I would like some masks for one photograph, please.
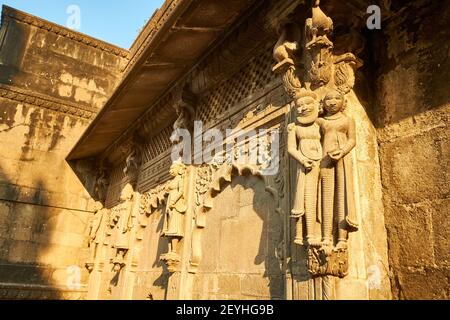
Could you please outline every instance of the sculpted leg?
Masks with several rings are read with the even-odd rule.
[[[322,169],[321,173],[322,193],[323,227],[323,245],[330,248],[333,244],[333,235],[332,237],[333,226],[334,197],[335,179],[335,173],[333,167],[326,167]]]
[[[294,242],[299,245],[303,245],[304,238],[303,237],[303,217],[305,213],[305,194],[306,174],[303,168],[298,170],[297,183],[293,209],[290,215],[297,220],[296,227],[296,236]]]
[[[345,182],[344,165],[342,160],[336,164],[336,190],[337,194],[336,197],[337,201],[336,208],[337,206],[338,222],[338,241],[337,248],[343,249],[347,248],[347,237],[348,233],[346,229],[345,210]]]
[[[317,215],[317,198],[318,184],[320,168],[316,166],[308,173],[306,177],[305,200],[305,207],[306,223],[307,237],[308,244],[314,247],[320,247],[321,243],[320,238],[317,234],[315,228],[316,219]]]

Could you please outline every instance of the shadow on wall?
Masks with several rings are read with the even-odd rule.
[[[167,265],[160,260],[161,256],[169,251],[169,247],[167,238],[160,236],[158,242],[157,251],[154,262],[152,264],[152,268],[160,268],[163,270],[161,274],[158,278],[153,281],[153,286],[158,287],[162,290],[164,290],[164,300],[167,300],[168,288],[170,274],[168,270]],[[157,229],[157,234],[162,235],[164,227],[164,221],[165,217],[164,213],[166,209],[165,206],[160,206],[160,209],[158,209],[161,213],[159,219]]]
[[[208,255],[215,255],[218,259],[217,270],[210,270],[201,260],[198,275],[214,272],[224,276],[237,276],[244,287],[242,292],[227,292],[227,294],[246,296],[252,298],[285,299],[284,278],[279,258],[279,252],[284,238],[282,217],[277,213],[272,196],[265,190],[266,186],[262,179],[252,176],[238,176],[234,175],[233,181],[229,183],[222,182],[221,191],[215,196],[213,209],[207,213],[207,220],[213,219],[219,221],[222,230],[213,229],[213,223],[208,222],[206,227],[209,231],[222,235],[218,243],[213,244],[220,249],[214,252],[203,250],[203,259]],[[165,215],[165,205],[162,205],[151,214],[155,221],[158,240],[152,244],[155,254],[152,258],[148,268],[162,270],[158,278],[154,279],[145,290],[149,290],[152,286],[161,289],[159,296],[164,295],[162,299],[167,299],[170,274],[165,263],[161,262],[160,258],[163,254],[168,252],[168,239],[160,236],[163,232]],[[220,209],[219,195],[226,193],[234,198],[232,202],[239,205],[234,212],[226,212]],[[227,223],[231,222],[237,229],[231,229],[231,233],[224,234],[223,222]],[[149,258],[150,251],[141,249],[141,261]],[[155,292],[150,292],[148,299],[152,299],[158,296]],[[204,234],[201,241],[212,241]],[[225,294],[224,290],[216,293],[220,295]],[[143,240],[151,242],[147,235]],[[229,255],[233,255],[234,259],[229,259]],[[202,296],[210,292],[201,292]],[[232,210],[229,206],[226,210]],[[236,259],[238,252],[240,257]]]
[[[363,104],[368,112],[373,124],[379,129],[398,123],[423,113],[435,110],[448,104],[450,100],[448,87],[449,79],[450,63],[446,46],[441,44],[448,42],[449,34],[448,19],[443,19],[442,14],[449,11],[450,4],[445,1],[417,0],[403,3],[392,2],[388,8],[382,8],[383,21],[381,30],[370,30],[363,28],[362,34],[366,40],[366,45],[360,57],[366,62],[358,76],[366,78],[356,80],[356,90],[358,97],[362,98]],[[411,122],[411,127],[417,123]]]
[[[52,218],[58,214],[47,206],[48,200],[44,192],[45,186],[42,180],[35,181],[33,189],[20,187],[12,184],[0,166],[0,299],[32,299],[53,300],[67,298],[63,293],[69,289],[56,284],[56,279],[62,279],[67,278],[66,270],[59,270],[48,264],[40,263],[49,252],[57,220]]]
[[[25,51],[25,49],[29,35],[25,27],[13,20],[8,20],[2,19],[2,23],[0,29],[0,83],[11,84],[15,82],[14,79],[19,73],[20,68]]]
[[[223,274],[235,274],[239,270],[224,270],[223,264],[236,267],[242,267],[246,258],[251,258],[254,266],[264,265],[264,272],[262,277],[268,279],[268,289],[258,281],[260,276],[256,276],[253,271],[247,270],[240,275],[246,278],[246,282],[241,279],[241,295],[260,298],[268,294],[271,299],[285,299],[284,284],[284,278],[280,256],[280,252],[284,238],[282,217],[276,210],[274,198],[265,190],[266,186],[263,180],[254,176],[238,176],[234,168],[233,170],[234,177],[231,183],[225,182],[221,184],[221,192],[215,196],[215,209],[207,214],[221,214],[221,225],[220,250],[219,267]],[[221,206],[227,210],[220,212],[216,205],[219,194],[226,191],[229,186],[233,197],[233,203],[238,203],[237,212],[232,212],[229,206]],[[223,221],[231,224],[234,231],[224,236]],[[255,254],[252,244],[258,241],[256,256],[252,257],[245,254]],[[239,252],[243,255],[238,259],[228,259],[227,252],[235,257]],[[255,213],[261,221],[262,226],[252,217]],[[228,261],[221,261],[224,254]],[[225,255],[221,250],[226,250]]]

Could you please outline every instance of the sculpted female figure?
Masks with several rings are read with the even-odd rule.
[[[317,217],[317,209],[318,187],[320,168],[320,162],[323,154],[321,144],[320,128],[316,122],[319,115],[319,104],[315,93],[308,91],[301,91],[297,96],[295,102],[297,109],[297,123],[293,123],[288,126],[288,152],[299,164],[297,179],[294,208],[292,210],[292,217],[300,219],[297,223],[297,233],[295,243],[299,244],[303,244],[303,238],[301,233],[302,227],[302,222],[301,217],[305,215],[306,221],[306,237],[307,241],[310,246],[319,247],[321,244],[320,237],[315,230],[315,224]]]
[[[184,195],[184,184],[186,168],[184,164],[180,163],[174,163],[170,169],[170,173],[174,178],[168,185],[168,194],[164,232],[164,236],[172,238],[169,245],[169,253],[176,253],[176,249],[179,241],[183,236],[183,220],[187,207]]]
[[[343,249],[347,248],[347,240],[348,232],[356,231],[358,228],[354,198],[353,177],[352,159],[350,153],[356,146],[355,121],[343,113],[346,106],[346,102],[344,96],[336,90],[332,90],[326,95],[323,101],[323,105],[325,113],[324,117],[318,120],[321,130],[323,138],[323,148],[324,156],[321,166],[321,175],[323,230],[323,243],[324,247],[331,247],[333,244],[333,228],[334,214],[337,214],[338,222],[337,249]]]

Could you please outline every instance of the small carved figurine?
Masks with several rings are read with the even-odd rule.
[[[306,45],[306,48],[310,48],[314,45],[319,42],[324,43],[328,43],[331,41],[327,38],[332,32],[334,28],[333,20],[330,17],[326,16],[319,6],[320,6],[320,0],[316,0],[314,5],[312,9],[312,18],[306,19],[306,38],[308,42]]]
[[[277,65],[272,69],[275,71],[281,68],[286,65],[295,65],[294,57],[299,49],[300,32],[298,26],[293,24],[289,24],[284,26],[281,32],[280,38],[274,48],[273,55],[274,59],[277,61]]]

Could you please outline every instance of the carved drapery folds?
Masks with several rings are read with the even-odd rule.
[[[312,9],[312,15],[305,23],[304,39],[291,29],[296,24],[289,24],[284,29],[274,51],[274,57],[277,63],[273,70],[282,76],[286,91],[293,99],[293,110],[296,120],[288,126],[288,152],[297,165],[296,182],[291,216],[296,223],[295,244],[308,246],[308,269],[312,276],[324,277],[324,297],[330,297],[328,276],[345,277],[348,272],[348,252],[347,245],[348,233],[358,230],[353,184],[352,152],[356,145],[355,121],[344,113],[346,106],[346,96],[354,87],[356,70],[362,66],[362,62],[351,53],[336,56],[333,52],[334,46],[332,41],[333,21],[319,7],[321,1],[316,1]]]

